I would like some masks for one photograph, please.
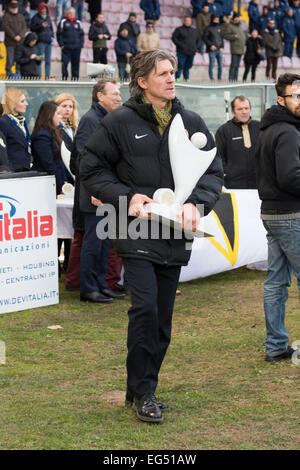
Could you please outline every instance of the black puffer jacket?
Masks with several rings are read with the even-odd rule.
[[[168,145],[168,138],[169,126],[161,137],[158,131],[156,120],[153,113],[152,105],[131,98],[120,108],[110,113],[102,120],[100,125],[87,144],[80,168],[81,180],[91,194],[105,202],[111,204],[118,210],[119,196],[127,196],[127,204],[135,193],[147,194],[151,198],[155,190],[162,187],[174,189],[174,183],[170,163]],[[144,239],[133,240],[129,238],[115,240],[115,248],[120,256],[147,259],[164,265],[187,265],[191,252],[185,248],[185,239],[180,240]],[[201,178],[186,202],[204,204],[205,215],[213,208],[220,195],[223,181],[221,160],[218,154],[206,172]],[[180,113],[190,136],[198,131],[203,132],[207,135],[208,143],[204,150],[212,148],[215,144],[202,119],[195,113],[184,109],[176,98],[173,102],[172,115]],[[127,207],[121,215],[126,218]],[[131,216],[127,222],[133,221]]]
[[[182,25],[184,26],[177,27],[174,31],[172,35],[172,41],[176,46],[177,52],[187,55],[193,55],[200,50],[201,44],[201,38],[199,32],[195,28]]]
[[[261,130],[258,142],[256,157],[256,169],[259,195],[262,201],[261,211],[270,210],[287,212],[300,210],[300,118],[296,117],[285,108],[279,105],[275,105],[266,111],[261,121]]]
[[[30,33],[24,38],[24,43],[16,48],[15,57],[16,62],[20,65],[20,69],[22,77],[38,77],[40,72],[39,67],[41,61],[35,58],[31,58],[33,54],[37,56],[40,59],[39,51],[37,45],[31,46],[28,44],[33,40],[37,40],[38,36],[34,33]]]

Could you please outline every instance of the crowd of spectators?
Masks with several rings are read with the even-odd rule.
[[[243,59],[245,67],[243,77],[244,82],[251,70],[251,80],[255,82],[257,65],[266,59],[266,77],[276,79],[278,58],[282,56],[292,58],[296,43],[296,54],[300,58],[300,0],[269,0],[267,5],[258,5],[259,0],[250,0],[247,9],[249,23],[248,27],[237,11],[233,11],[233,0],[191,0],[191,9],[186,13],[181,26],[175,28],[170,37],[176,48],[178,62],[177,81],[183,73],[183,80],[189,80],[189,71],[193,65],[195,53],[207,53],[209,58],[208,72],[210,80],[214,80],[214,69],[216,60],[218,65],[217,79],[222,81],[224,48],[227,40],[230,45],[231,62],[229,68],[228,81],[238,81],[239,69]],[[49,13],[48,0],[2,0],[3,7],[2,28],[5,34],[6,57],[6,77],[12,77],[12,66],[16,62],[16,75],[28,78],[41,78],[43,62],[45,66],[44,75],[47,80],[51,75],[51,55],[54,36],[61,49],[62,79],[68,79],[68,67],[71,62],[71,78],[75,80],[79,78],[80,58],[85,36],[82,23],[84,0],[56,0],[56,25],[55,29]],[[141,0],[139,4],[144,13],[145,31],[140,30],[144,27],[138,24],[136,11],[129,12],[127,20],[119,25],[114,42],[114,47],[120,80],[127,80],[132,59],[139,51],[160,48],[161,41],[157,28],[161,15],[159,0]],[[107,64],[108,42],[113,36],[105,20],[100,0],[87,0],[91,24],[87,35],[92,44],[94,63]]]

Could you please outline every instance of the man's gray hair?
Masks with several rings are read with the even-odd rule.
[[[175,56],[170,52],[158,49],[141,52],[135,56],[132,62],[131,67],[130,76],[131,80],[129,86],[131,96],[135,98],[139,98],[143,95],[144,91],[138,84],[138,78],[141,77],[147,79],[152,70],[156,69],[158,62],[165,60],[170,61],[175,70],[177,67],[177,60]]]

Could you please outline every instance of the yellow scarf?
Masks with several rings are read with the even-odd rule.
[[[142,100],[146,103],[152,104],[152,106],[154,113],[154,115],[157,121],[158,125],[158,130],[161,136],[164,132],[170,121],[172,117],[171,113],[172,105],[172,101],[168,101],[168,102],[165,107],[165,108],[162,109],[158,107],[153,104],[144,96]]]

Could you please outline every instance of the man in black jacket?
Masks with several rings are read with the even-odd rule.
[[[132,12],[130,12],[128,18],[125,22],[121,23],[118,29],[117,36],[119,37],[120,32],[125,28],[128,32],[128,38],[134,42],[135,46],[137,42],[137,38],[141,31],[139,25],[136,21],[136,13]]]
[[[91,194],[114,207],[120,218],[126,220],[127,230],[119,230],[114,245],[118,254],[122,259],[132,304],[129,310],[126,404],[134,404],[139,419],[151,422],[162,422],[162,411],[168,408],[166,404],[158,401],[154,395],[158,381],[158,374],[170,341],[173,308],[181,266],[188,263],[191,251],[186,248],[186,238],[177,238],[172,230],[169,239],[151,233],[152,224],[149,220],[144,204],[152,201],[155,190],[161,187],[174,189],[174,182],[170,164],[168,137],[170,124],[177,113],[181,115],[186,130],[190,136],[199,131],[206,134],[208,142],[204,150],[215,147],[213,139],[199,115],[185,109],[175,97],[175,77],[176,59],[171,53],[160,50],[152,50],[139,53],[132,62],[130,87],[131,97],[124,105],[106,116],[87,145],[83,164],[80,168],[81,180]],[[200,216],[196,205],[203,204],[205,215],[213,208],[219,197],[223,181],[221,160],[218,154],[181,208],[184,229],[196,229]],[[135,222],[140,222],[142,231],[149,229],[148,237],[140,238],[131,235],[129,230]]]
[[[106,303],[110,302],[115,298],[119,299],[124,298],[124,294],[112,291],[108,286],[106,280],[108,268],[108,262],[109,250],[111,242],[109,239],[102,240],[97,238],[96,229],[98,223],[100,219],[96,214],[97,207],[102,202],[93,197],[80,182],[80,177],[77,171],[76,184],[76,191],[75,198],[79,203],[80,209],[84,214],[84,233],[81,250],[80,261],[80,300],[98,303]],[[106,114],[120,106],[122,102],[118,86],[115,81],[108,79],[102,79],[95,86],[93,92],[93,102],[90,110],[81,118],[76,135],[74,145],[76,149],[78,163],[73,166],[79,167],[80,162],[85,165],[84,147]]]
[[[224,40],[221,26],[220,25],[220,20],[219,16],[215,15],[211,15],[211,22],[209,26],[204,30],[203,39],[207,47],[207,51],[209,56],[209,67],[208,71],[210,80],[214,80],[213,71],[216,58],[217,59],[218,67],[218,80],[222,80],[222,73],[223,67],[222,60],[222,56],[224,45]]]
[[[189,81],[189,72],[193,64],[194,57],[197,51],[201,51],[201,37],[199,33],[196,29],[191,26],[192,22],[192,18],[189,16],[185,16],[184,19],[183,25],[175,29],[172,35],[172,40],[176,47],[178,63],[178,67],[175,76],[178,81],[183,71],[183,77],[185,81]]]
[[[277,93],[277,104],[266,111],[261,121],[261,129],[256,156],[256,165],[259,196],[262,200],[261,209],[261,217],[267,233],[268,247],[268,273],[264,288],[264,306],[266,322],[266,338],[264,344],[266,348],[265,361],[278,361],[293,357],[294,349],[288,345],[289,335],[285,326],[285,311],[288,294],[288,287],[291,283],[291,275],[292,269],[297,277],[298,289],[300,285],[300,142],[300,75],[287,73],[280,76],[275,86]]]
[[[224,171],[224,183],[226,188],[235,189],[254,189],[258,186],[256,185],[255,166],[255,153],[256,145],[259,133],[259,121],[252,120],[250,115],[251,111],[251,105],[249,100],[244,96],[236,96],[231,103],[232,120],[228,121],[219,128],[216,133],[216,141],[218,150],[222,158]]]

